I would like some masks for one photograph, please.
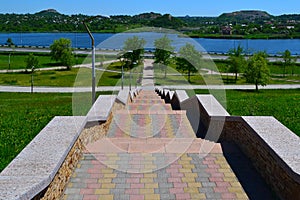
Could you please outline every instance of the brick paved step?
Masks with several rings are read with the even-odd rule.
[[[163,104],[165,103],[163,99],[133,99],[132,103],[141,104]]]
[[[195,134],[184,112],[174,111],[168,111],[170,114],[163,112],[159,114],[155,113],[149,114],[148,111],[126,111],[118,111],[115,115],[107,133],[107,137],[113,138],[114,137],[122,137],[131,138],[129,137],[138,138],[146,138],[150,137],[161,138],[196,138]],[[140,114],[136,114],[133,112],[142,113]]]
[[[127,105],[126,109],[129,110],[151,110],[155,111],[162,110],[162,111],[167,110],[172,110],[172,108],[170,104],[133,104],[131,103]]]
[[[148,138],[144,139],[138,138],[103,138],[93,143],[88,145],[86,151],[93,154],[106,155],[112,153],[125,153],[137,155],[137,153],[145,153],[149,154],[156,153],[161,153],[165,155],[170,154],[194,153],[205,154],[211,153],[222,154],[222,149],[220,144],[212,142],[198,138]]]

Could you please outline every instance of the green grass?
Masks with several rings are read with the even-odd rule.
[[[28,55],[24,54],[16,53],[11,53],[10,60],[10,69],[25,69],[26,67],[26,63],[25,61]],[[59,66],[59,63],[53,60],[52,61],[50,55],[40,54],[38,55],[37,55],[39,62],[39,68],[50,67]],[[4,70],[9,69],[9,53],[1,53],[0,56],[0,70]]]
[[[231,115],[242,116],[273,116],[295,133],[300,137],[300,109],[299,105],[300,99],[300,89],[294,89],[292,90],[260,90],[258,93],[253,91],[243,90],[226,90],[226,98],[227,110]],[[209,92],[206,90],[195,90],[195,93],[199,94],[203,93],[206,94]],[[224,105],[226,104],[221,100],[220,102]]]
[[[36,94],[14,93],[0,93],[1,110],[0,117],[1,117],[0,124],[0,171],[25,147],[46,124],[56,115],[72,115],[72,96],[69,94]]]
[[[18,52],[10,52],[12,53],[6,52],[1,52],[0,55],[0,70],[5,70],[9,69],[9,54],[11,55],[10,58],[10,69],[25,69],[26,67],[26,59],[28,55],[28,53]],[[34,54],[37,58],[39,62],[39,64],[38,68],[43,68],[50,67],[61,66],[61,63],[51,59],[51,57],[49,53],[34,53]],[[91,55],[87,55],[77,54],[78,55],[74,55],[74,65],[79,64],[86,63],[90,63],[92,62]],[[112,55],[96,55],[96,62],[106,61],[109,60],[116,59],[116,56]]]
[[[31,94],[27,93],[0,93],[0,145],[0,171],[2,171],[7,164],[42,130],[54,116],[72,116],[72,94],[59,94],[55,93],[49,94],[41,94],[35,93]],[[85,115],[90,108],[91,103],[85,102],[76,102],[80,104],[80,108],[76,114]],[[88,93],[77,93],[77,97],[91,95]],[[113,92],[102,92],[97,94],[97,96],[101,94],[110,94]]]

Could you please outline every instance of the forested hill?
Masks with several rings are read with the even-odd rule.
[[[101,16],[88,24],[93,32],[108,32],[115,33],[146,26],[152,26],[173,29],[184,32],[188,34],[197,36],[208,35],[212,36],[215,35],[240,35],[263,34],[273,34],[291,36],[296,35],[300,33],[300,14],[273,16],[264,11],[249,11],[240,11],[229,13],[224,13],[217,17],[192,17],[188,16],[182,17],[174,17],[169,14],[149,13],[145,13],[132,16],[127,15]],[[33,14],[0,14],[0,32],[85,32],[82,21],[90,16],[80,14],[72,15],[65,15],[60,13],[53,9],[49,9]]]

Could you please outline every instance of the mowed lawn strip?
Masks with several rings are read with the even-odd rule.
[[[299,104],[300,100],[300,89],[292,89],[288,90],[260,90],[258,93],[251,90],[226,90],[226,101],[220,100],[224,107],[227,107],[227,111],[232,115],[239,116],[273,116],[292,131],[300,137],[300,108]],[[207,94],[210,93],[206,90],[195,90],[195,93],[200,94]]]

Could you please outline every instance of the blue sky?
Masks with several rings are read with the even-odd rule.
[[[104,15],[115,15],[122,14],[133,15],[151,11],[164,14],[168,13],[177,16],[183,16],[187,15],[194,16],[217,16],[225,12],[230,12],[240,10],[263,10],[268,12],[273,15],[288,14],[300,14],[300,0],[218,0],[143,0],[2,0],[0,8],[0,13],[34,13],[49,8],[53,8],[64,14],[79,14],[79,13],[91,15],[95,15],[99,14]]]

